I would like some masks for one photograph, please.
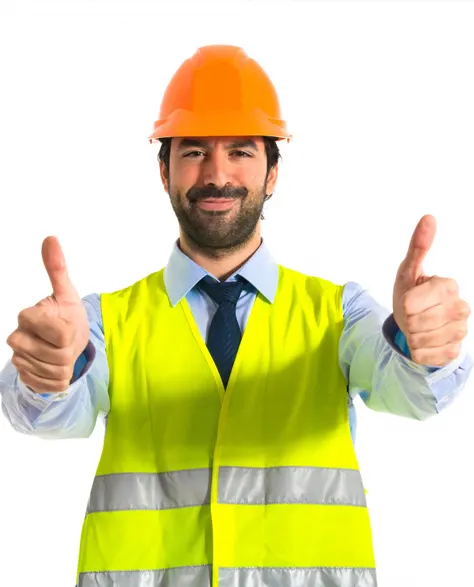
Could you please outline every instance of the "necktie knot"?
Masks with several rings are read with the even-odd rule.
[[[220,304],[224,301],[230,302],[236,304],[245,285],[245,281],[241,278],[234,282],[214,282],[212,283],[205,280],[205,278],[199,282],[199,287],[209,295],[216,303]]]

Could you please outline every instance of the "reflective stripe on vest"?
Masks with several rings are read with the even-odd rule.
[[[220,467],[219,472],[218,502],[224,504],[260,505],[269,504],[333,504],[366,507],[366,500],[360,474],[357,470],[302,467],[278,467],[263,469],[256,469],[245,467]],[[133,510],[156,510],[208,505],[210,500],[211,469],[197,469],[156,474],[141,473],[104,475],[95,477],[88,508],[88,513]]]
[[[151,571],[136,571],[85,573],[80,575],[77,587],[169,587],[173,586],[186,587],[210,587],[211,583],[210,581],[211,567],[208,565],[203,565]]]
[[[236,569],[220,568],[219,573],[219,587],[332,587],[340,585],[344,587],[376,587],[375,571],[371,569],[335,569],[323,568],[308,569],[304,568],[298,569],[264,568]],[[186,567],[155,571],[117,572],[87,573],[80,576],[78,587],[168,587],[172,586],[187,587],[210,587],[210,566]]]
[[[155,510],[188,507],[209,504],[210,500],[210,491],[211,473],[210,469],[197,469],[185,471],[179,471],[156,474],[145,473],[119,474],[96,476],[93,483],[87,513],[133,510]]]

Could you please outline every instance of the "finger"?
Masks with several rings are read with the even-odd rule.
[[[459,294],[459,290],[456,280],[434,276],[432,278],[417,286],[410,289],[403,297],[402,303],[405,316],[409,316],[414,314],[418,314],[430,308],[442,303],[451,296]]]
[[[46,238],[43,242],[42,247],[42,254],[44,265],[48,274],[53,290],[53,295],[59,303],[73,302],[74,303],[81,300],[68,275],[65,259],[60,243],[56,237],[51,236]]]
[[[459,344],[450,343],[441,347],[414,350],[411,354],[413,360],[419,364],[427,366],[440,367],[445,365],[458,357],[462,346]]]
[[[63,380],[61,381],[44,378],[39,377],[30,373],[21,370],[19,372],[19,376],[22,382],[26,385],[30,387],[35,391],[39,393],[54,392],[59,392],[66,391],[69,386],[69,380]]]
[[[40,378],[44,378],[61,381],[67,379],[71,379],[73,371],[70,365],[64,366],[60,366],[40,361],[29,355],[17,353],[13,354],[11,361],[14,366],[19,370],[35,375]]]
[[[406,268],[416,270],[420,268],[425,257],[432,245],[436,232],[436,220],[433,216],[428,214],[422,217],[418,223],[411,238],[405,261]]]
[[[408,333],[415,333],[428,332],[442,327],[451,321],[466,320],[470,314],[470,306],[463,300],[458,300],[453,304],[439,304],[427,309],[420,313],[407,316],[405,323]]]
[[[21,311],[18,317],[18,326],[20,330],[36,335],[39,338],[59,348],[66,347],[72,344],[74,337],[74,330],[64,319],[51,315],[47,315],[41,308],[33,307]]]
[[[74,361],[71,347],[67,347],[59,348],[41,339],[34,334],[17,329],[9,336],[6,342],[11,347],[13,351],[26,356],[31,356],[37,360],[55,365],[67,365]]]
[[[461,321],[451,322],[442,327],[431,331],[412,334],[408,332],[407,341],[410,350],[416,350],[421,349],[441,347],[451,343],[459,343],[467,336],[467,324],[465,320]]]

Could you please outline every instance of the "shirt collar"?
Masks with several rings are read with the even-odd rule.
[[[179,239],[176,239],[168,263],[164,270],[164,281],[167,294],[173,307],[193,289],[202,278],[209,276],[216,280],[218,279],[208,272],[182,252],[178,245]],[[248,259],[246,263],[226,280],[231,282],[239,275],[244,278],[269,301],[273,303],[276,293],[278,282],[278,265],[273,259],[262,238],[262,243],[255,253]]]

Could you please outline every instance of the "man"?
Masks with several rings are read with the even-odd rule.
[[[181,228],[167,267],[117,292],[80,298],[69,279],[59,243],[53,236],[44,240],[42,254],[54,294],[20,313],[16,330],[7,338],[14,354],[2,373],[3,411],[17,430],[47,438],[86,437],[93,431],[98,411],[108,414],[104,444],[83,527],[77,577],[77,586],[149,587],[153,586],[224,587],[373,587],[377,585],[370,524],[362,481],[354,449],[355,415],[352,400],[359,393],[370,408],[420,420],[438,412],[465,384],[473,362],[461,349],[470,310],[452,279],[425,276],[421,264],[435,236],[435,219],[428,215],[420,220],[395,280],[391,316],[354,282],[341,286],[275,264],[260,234],[263,204],[274,192],[278,173],[278,140],[291,138],[281,117],[275,89],[263,70],[238,47],[213,46],[202,48],[178,69],[167,89],[150,141],[160,140],[160,174]]]

